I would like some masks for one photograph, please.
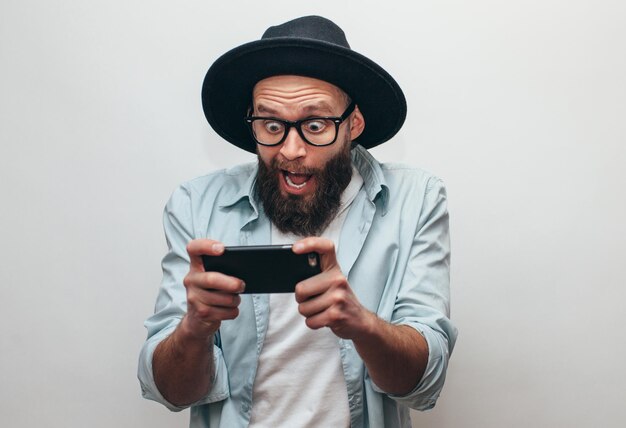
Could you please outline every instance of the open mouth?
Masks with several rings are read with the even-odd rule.
[[[313,174],[306,174],[283,170],[282,172],[285,179],[286,184],[290,187],[297,189],[303,189],[307,184],[311,178]]]

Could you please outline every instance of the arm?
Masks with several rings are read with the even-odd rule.
[[[370,313],[369,317],[373,319],[372,326],[363,338],[353,339],[357,351],[363,360],[374,383],[386,392],[396,395],[406,395],[414,389],[422,377],[427,366],[429,350],[428,345],[423,336],[414,329],[406,325],[392,325]]]
[[[184,319],[174,332],[157,346],[153,355],[153,371],[156,385],[164,398],[174,405],[181,407],[198,401],[210,391],[215,373],[212,344],[213,334],[204,339],[194,337],[188,329],[183,327]]]
[[[186,289],[188,311],[174,332],[158,345],[153,356],[153,370],[155,383],[165,399],[176,406],[182,406],[192,404],[206,395],[211,388],[215,373],[213,350],[214,335],[219,328],[221,321],[237,317],[240,300],[238,293],[242,292],[244,285],[241,280],[214,272],[204,272],[201,255],[220,255],[224,249],[222,244],[212,240],[203,239],[191,241],[187,246],[190,262],[189,272],[185,277],[183,282]]]
[[[339,337],[352,340],[372,379],[380,388],[390,394],[403,395],[413,390],[423,376],[428,360],[428,346],[421,334],[411,327],[404,325],[393,325],[381,319],[362,306],[350,287],[346,277],[342,273],[337,262],[333,242],[320,238],[308,238],[294,244],[294,252],[301,253],[315,251],[320,254],[323,273],[298,284],[296,288],[296,299],[299,304],[299,311],[306,319],[306,325],[313,329],[328,327]]]
[[[384,301],[384,306],[379,309],[389,323],[362,308],[338,266],[331,242],[323,243],[317,237],[301,241],[303,248],[295,252],[317,251],[326,252],[322,257],[323,274],[302,284],[298,298],[301,303],[300,309],[310,327],[317,328],[327,325],[340,337],[352,340],[372,379],[374,390],[387,393],[395,400],[414,409],[425,410],[434,406],[443,386],[449,358],[455,343],[457,331],[449,319],[449,263],[450,253],[446,190],[440,180],[433,178],[428,181],[421,200],[408,209],[420,213],[413,230],[405,230],[404,237],[412,236],[410,247],[404,241],[403,246],[407,252],[397,268],[404,269],[401,280]]]

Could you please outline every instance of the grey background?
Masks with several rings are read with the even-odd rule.
[[[0,295],[3,332],[0,336],[0,421],[5,427],[166,427],[187,425],[188,413],[172,414],[155,403],[142,400],[135,376],[137,355],[146,333],[141,323],[151,313],[160,277],[160,261],[165,249],[160,220],[163,206],[176,184],[215,169],[254,159],[221,141],[211,130],[202,116],[199,92],[204,73],[215,57],[234,46],[258,38],[268,25],[309,13],[324,14],[343,26],[354,49],[381,63],[403,86],[409,103],[408,121],[395,140],[372,151],[380,159],[406,162],[429,169],[444,179],[449,190],[453,247],[453,319],[460,329],[447,384],[435,410],[414,416],[415,427],[621,427],[626,425],[625,358],[625,202],[626,106],[625,3],[621,1],[534,0],[524,1],[316,1],[309,5],[288,1],[259,2],[83,1],[2,0],[0,7],[0,191],[1,198]]]

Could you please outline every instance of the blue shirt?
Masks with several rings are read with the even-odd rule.
[[[363,147],[357,146],[352,152],[353,163],[363,178],[364,184],[350,208],[341,232],[337,257],[343,272],[362,305],[390,323],[409,325],[422,334],[428,343],[429,357],[425,374],[414,390],[405,396],[387,394],[374,384],[351,341],[340,339],[340,352],[347,390],[352,427],[410,427],[409,408],[424,410],[434,406],[443,386],[448,361],[458,332],[449,319],[449,271],[450,251],[446,191],[440,179],[422,170],[397,164],[379,164]],[[169,250],[163,260],[163,278],[154,313],[146,322],[148,337],[140,354],[138,375],[144,397],[160,402],[172,410],[182,409],[166,401],[155,386],[152,370],[152,358],[155,347],[174,330],[186,312],[186,293],[182,281],[190,266],[186,246],[191,239],[212,238],[229,245],[254,245],[270,243],[271,224],[254,195],[257,164],[247,164],[213,173],[181,185],[170,198],[164,211],[164,227]],[[268,295],[241,295],[240,314],[235,320],[223,321],[214,343],[215,377],[213,386],[206,396],[191,406],[191,427],[244,427],[248,425],[252,406],[252,392],[258,359],[269,320]]]

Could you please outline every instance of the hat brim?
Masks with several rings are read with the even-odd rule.
[[[219,135],[234,145],[252,153],[256,153],[256,145],[247,128],[244,119],[250,106],[254,85],[261,80],[275,75],[298,75],[315,78],[331,83],[345,91],[357,104],[365,119],[365,130],[355,141],[366,148],[371,148],[387,141],[395,135],[403,124],[406,116],[406,100],[399,86],[391,76],[377,64],[359,53],[340,46],[315,40],[285,37],[259,40],[242,45],[222,55],[210,68],[205,77],[202,90],[202,102],[205,115],[209,123]]]

